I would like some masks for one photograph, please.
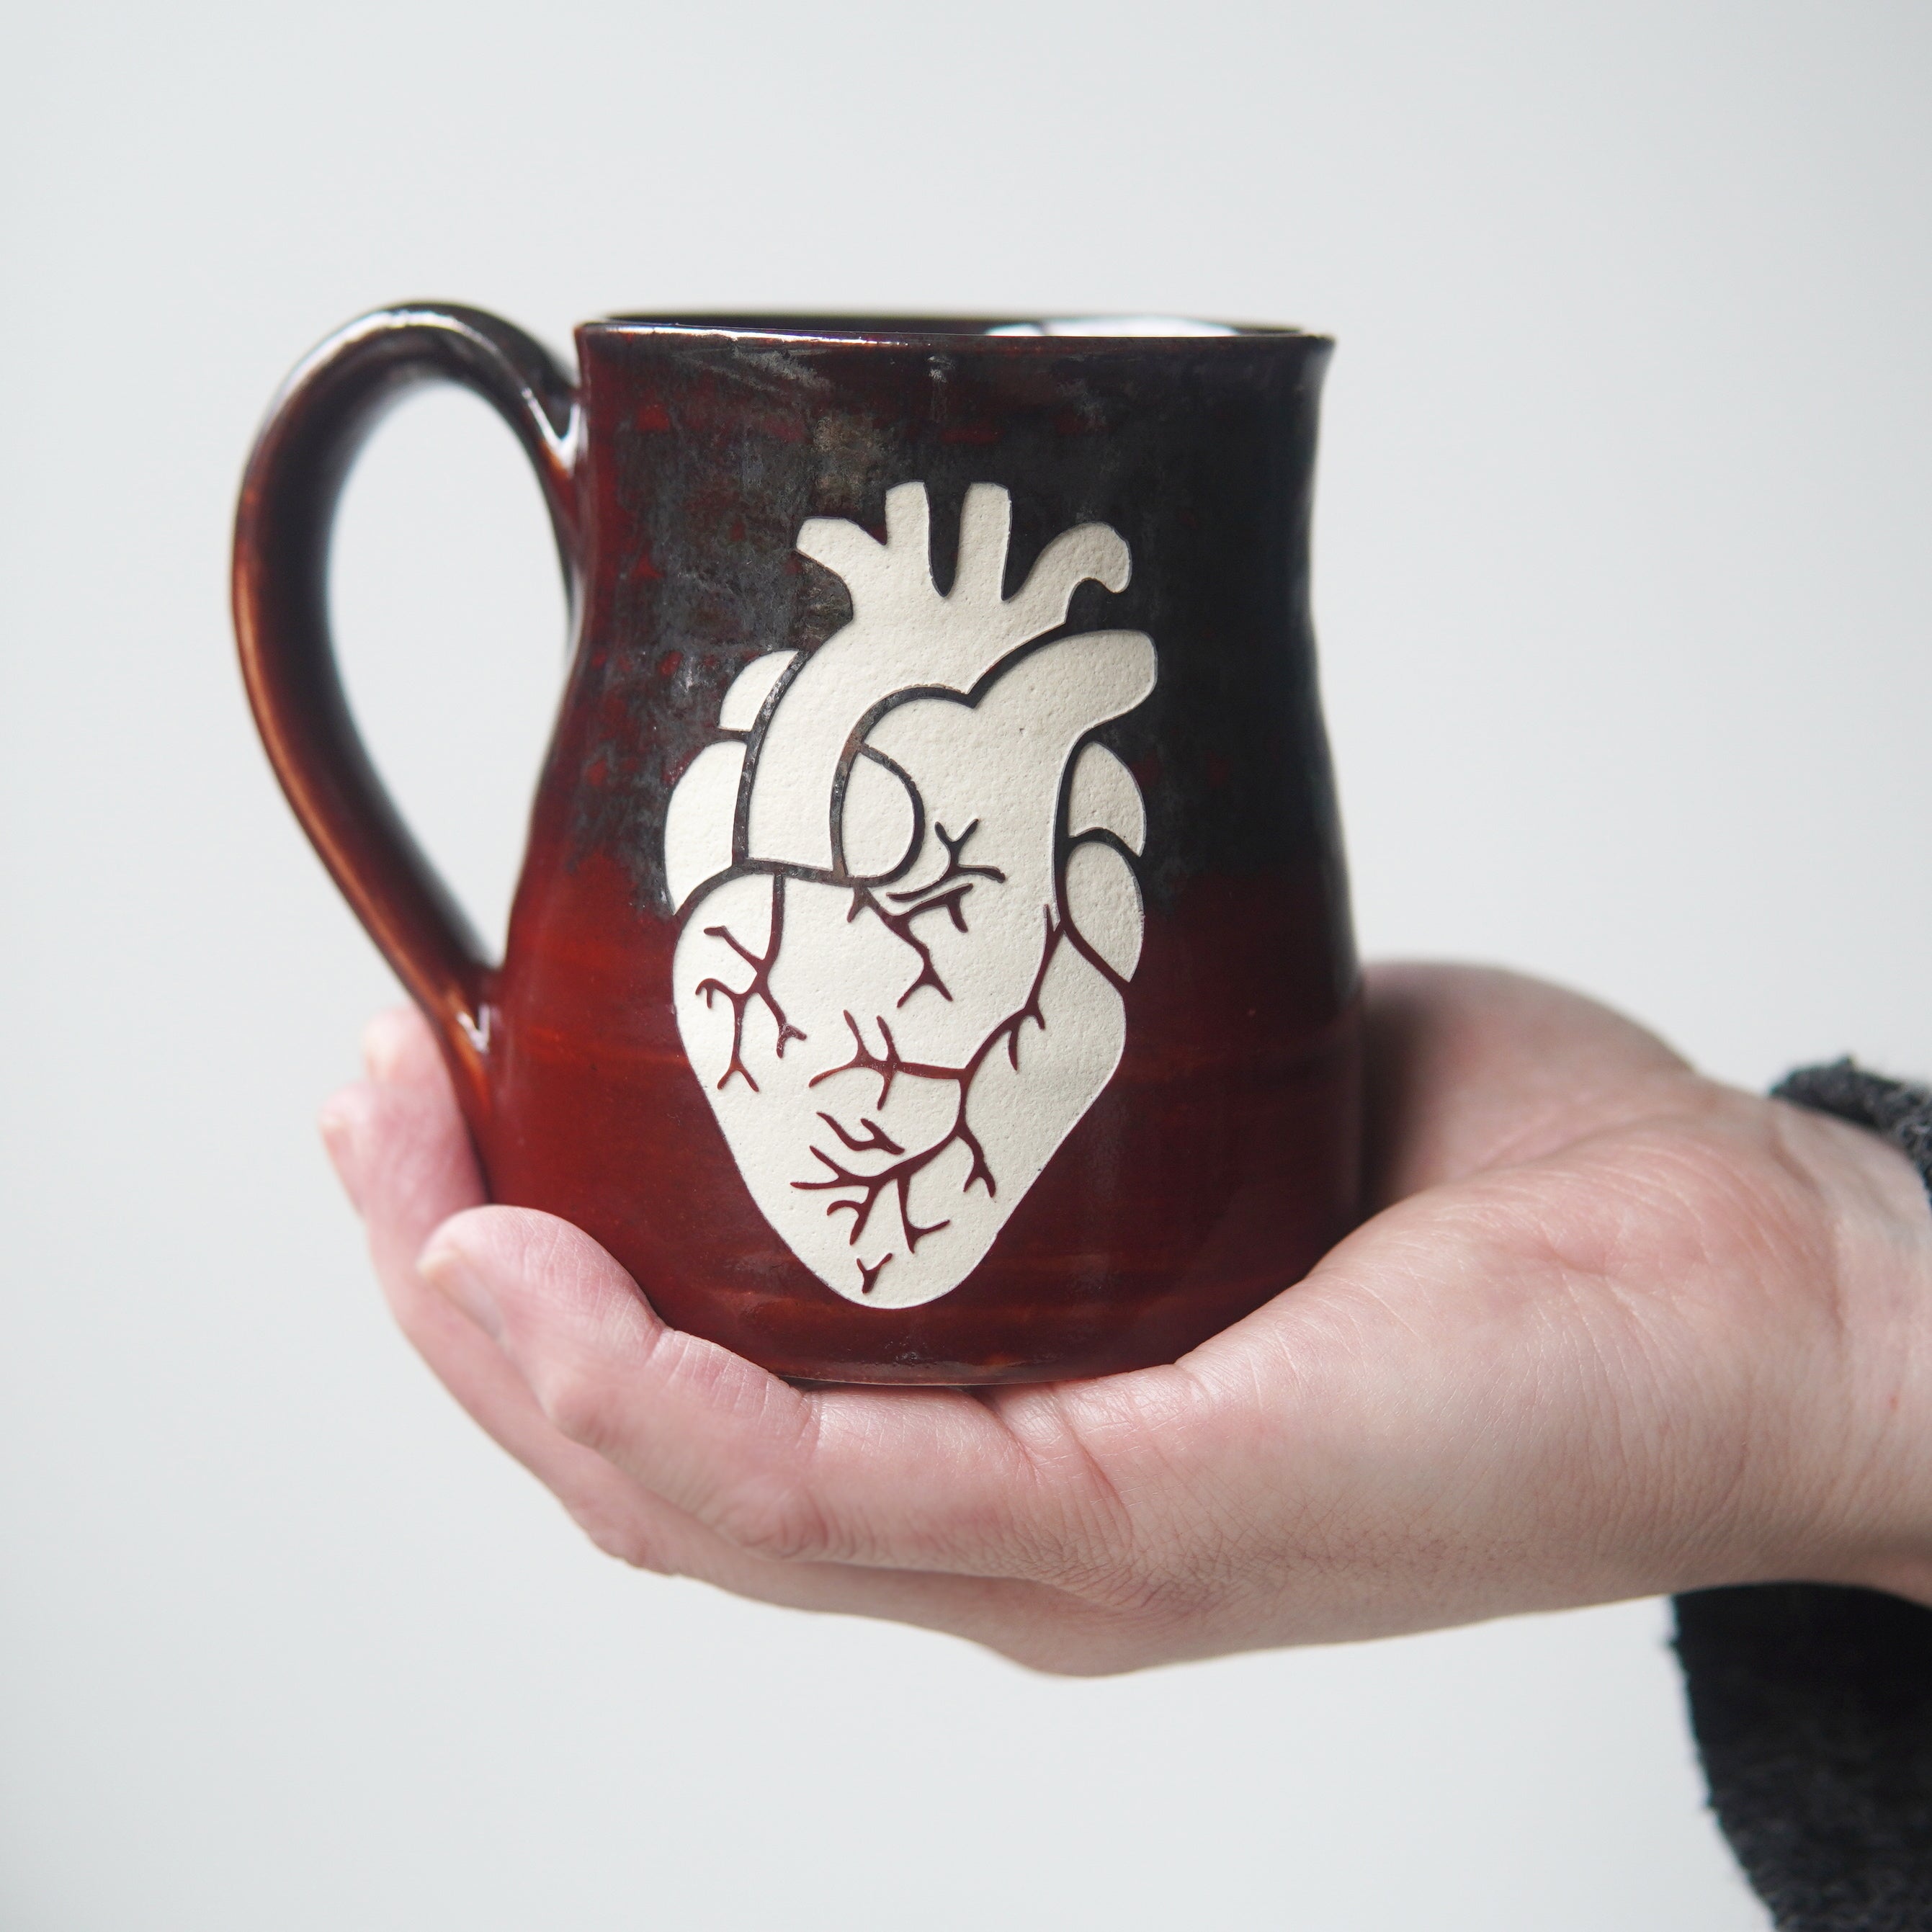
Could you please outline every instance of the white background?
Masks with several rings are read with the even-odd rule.
[[[5,1293],[0,1352],[0,1923],[13,1932],[803,1928],[1739,1928],[1761,1924],[1700,1808],[1658,1605],[1628,1606],[1355,1649],[1240,1659],[1108,1682],[1047,1682],[936,1636],[758,1609],[610,1564],[458,1414],[386,1325],[310,1124],[390,982],[294,830],[249,732],[226,632],[224,556],[232,488],[262,405],[310,341],[362,308],[423,295],[491,304],[562,346],[572,321],[612,308],[711,304],[1193,314],[1298,321],[1336,333],[1317,524],[1318,620],[1366,948],[1504,959],[1595,990],[1743,1083],[1847,1046],[1896,1070],[1932,1070],[1928,517],[1932,517],[1932,17],[1922,4],[1270,5],[466,4],[10,8],[0,75],[5,211],[0,266],[0,736]],[[352,486],[339,545],[338,608],[356,697],[409,808],[474,905],[499,925],[558,668],[561,605],[536,491],[502,429],[466,398],[430,398],[398,417]]]

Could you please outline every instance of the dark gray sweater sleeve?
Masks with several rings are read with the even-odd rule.
[[[1684,1672],[1691,1720],[1719,1824],[1780,1932],[1932,1932],[1932,1610],[1873,1591],[1796,1583],[1706,1590],[1676,1599],[1676,1648]],[[1848,1060],[1792,1074],[1776,1095],[1885,1132],[1907,1153],[1932,1192],[1932,1092],[1868,1074]]]
[[[1692,1723],[1718,1822],[1777,1926],[1792,1932],[1928,1932],[1932,1927],[1932,1611],[1878,1592],[1802,1583],[1706,1590],[1676,1598],[1676,1647],[1686,1678]]]

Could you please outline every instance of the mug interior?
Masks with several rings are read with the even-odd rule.
[[[954,317],[743,314],[616,314],[586,324],[590,329],[697,332],[802,339],[917,340],[936,338],[1198,339],[1234,337],[1306,337],[1311,332],[1296,327],[1264,324],[1232,324],[1172,316],[1141,315],[1060,318]]]

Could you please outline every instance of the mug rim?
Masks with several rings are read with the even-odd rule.
[[[1038,326],[1051,316],[951,316],[706,311],[665,314],[620,313],[598,317],[580,325],[580,334],[716,337],[737,340],[850,344],[866,343],[956,349],[968,345],[1017,351],[1046,350],[1058,353],[1141,350],[1183,346],[1214,351],[1231,345],[1280,341],[1332,345],[1333,338],[1293,325],[1247,322],[1216,322],[1222,333],[998,334],[996,331]]]

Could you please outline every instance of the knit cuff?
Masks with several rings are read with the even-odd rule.
[[[1932,1932],[1932,1610],[1870,1590],[1794,1583],[1711,1589],[1676,1599],[1676,1652],[1684,1672],[1691,1721],[1718,1822],[1780,1932]],[[1773,1096],[1882,1133],[1907,1154],[1932,1196],[1932,1091],[1865,1072],[1846,1059],[1791,1073]]]

